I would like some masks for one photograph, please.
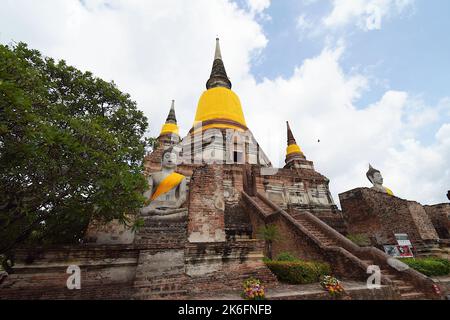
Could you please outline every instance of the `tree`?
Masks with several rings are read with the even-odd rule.
[[[281,236],[278,229],[276,225],[271,224],[261,227],[258,231],[258,237],[263,240],[265,241],[266,247],[266,253],[268,258],[272,260],[272,246],[274,241],[276,241],[281,240]]]
[[[127,224],[127,216],[136,212],[144,203],[142,192],[147,185],[142,173],[142,162],[147,142],[143,137],[147,127],[147,119],[128,95],[121,92],[113,82],[109,83],[95,77],[89,72],[82,72],[62,61],[56,62],[52,58],[43,57],[38,51],[29,49],[25,43],[12,46],[0,45],[0,254],[21,244],[75,243],[80,240],[87,225],[92,218],[106,222],[115,219]]]

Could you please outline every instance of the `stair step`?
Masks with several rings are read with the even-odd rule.
[[[419,292],[409,292],[411,293],[407,293],[401,294],[402,299],[415,299],[424,298],[424,294]]]
[[[397,287],[400,292],[403,293],[413,292],[414,288],[414,287],[409,285],[405,285],[403,286],[399,286]]]

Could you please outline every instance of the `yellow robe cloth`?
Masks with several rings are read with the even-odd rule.
[[[185,177],[186,176],[173,172],[161,181],[160,183],[153,194],[150,199],[152,201],[159,197],[160,196],[168,192],[179,185]]]
[[[388,194],[392,196],[394,196],[394,194],[391,189],[390,189],[386,187],[384,187],[387,193]]]

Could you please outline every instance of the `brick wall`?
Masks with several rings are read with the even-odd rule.
[[[223,179],[223,167],[219,165],[205,165],[194,170],[190,183],[189,202],[188,239],[191,242],[216,242],[225,241],[225,226],[224,213],[225,209]]]
[[[374,243],[381,244],[396,244],[395,233],[407,233],[412,242],[420,242],[424,240],[437,240],[438,236],[431,221],[422,206],[416,202],[405,200],[366,188],[358,188],[339,195],[344,218],[347,224],[348,233],[356,234],[361,233],[366,234],[371,237]]]
[[[129,297],[133,290],[132,286],[137,264],[138,250],[130,246],[63,246],[51,248],[34,248],[17,250],[15,254],[15,265],[12,272],[0,286],[0,299],[123,299]],[[66,272],[69,265],[76,265],[80,267],[81,273],[81,290],[67,290],[66,282],[69,276]]]
[[[429,216],[438,234],[441,239],[450,239],[450,204],[444,203],[445,204],[440,204],[429,206],[427,205],[423,207]]]

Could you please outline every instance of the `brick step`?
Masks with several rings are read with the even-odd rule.
[[[384,274],[384,276],[385,276],[392,280],[393,281],[398,279],[398,275],[394,274]]]
[[[395,273],[395,272],[388,270],[380,270],[382,275],[387,276],[397,276]]]
[[[401,294],[401,298],[404,300],[414,300],[423,299],[425,297],[423,293],[417,292],[408,292],[410,293],[405,293]]]
[[[145,234],[164,235],[171,234],[178,235],[182,235],[188,233],[185,231],[187,231],[186,229],[180,230],[173,229],[157,230],[148,229],[146,230],[137,234]]]
[[[178,290],[183,286],[179,283],[174,282],[174,283],[154,284],[147,284],[139,282],[139,284],[135,284],[134,287],[136,288],[145,290],[151,292],[156,292],[169,291]]]
[[[395,286],[398,287],[403,286],[407,286],[408,284],[403,280],[397,279],[393,279],[395,280],[392,280]]]
[[[164,238],[168,239],[175,238],[181,238],[186,237],[186,232],[181,233],[177,233],[168,231],[164,233],[153,233],[149,232],[143,233],[139,233],[139,236],[144,237],[152,237],[152,236],[156,238]]]
[[[186,226],[179,226],[181,227],[173,226],[163,226],[165,227],[157,226],[145,226],[145,227],[140,230],[142,231],[149,230],[160,231],[169,230],[167,229],[174,230],[184,230],[188,227]]]
[[[139,234],[139,237],[142,238],[152,238],[164,240],[169,239],[180,239],[187,238],[187,235],[185,234],[175,234],[171,233],[161,234],[155,234],[147,233],[145,234]]]
[[[153,287],[170,286],[179,285],[184,283],[185,281],[184,277],[178,277],[178,278],[173,275],[171,276],[166,278],[160,279],[136,280],[134,283],[134,287],[138,287],[141,288],[146,287],[150,288]]]
[[[186,237],[186,233],[176,233],[168,231],[169,232],[161,233],[150,233],[152,232],[145,233],[141,233],[137,236],[146,237],[162,238],[167,239],[178,238],[182,238]]]
[[[312,235],[316,237],[328,239],[330,238],[320,233],[315,233],[311,232]]]
[[[401,293],[405,293],[414,292],[415,288],[413,286],[409,285],[405,285],[401,286],[397,286],[397,288],[400,292]]]
[[[188,292],[187,290],[171,290],[171,291],[151,292],[145,292],[141,293],[141,292],[135,295],[135,298],[145,300],[149,300],[153,299],[157,297],[161,297],[159,298],[165,297],[169,295],[174,295],[185,296],[189,293]]]
[[[327,237],[321,234],[311,234],[317,238],[324,240],[325,240],[333,241],[334,243],[334,240],[329,238],[330,237]]]
[[[313,235],[316,238],[321,241],[333,243],[337,243],[335,241],[326,237]]]
[[[305,227],[308,231],[314,234],[318,234],[328,237],[327,235],[326,235],[322,232],[316,229],[311,228],[309,227]]]

